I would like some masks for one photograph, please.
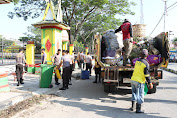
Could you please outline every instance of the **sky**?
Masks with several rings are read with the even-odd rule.
[[[26,21],[25,21],[21,18],[14,17],[14,19],[10,19],[7,15],[9,11],[13,11],[14,7],[14,6],[11,2],[10,4],[6,4],[0,5],[0,35],[2,35],[8,39],[13,39],[11,40],[17,39],[25,35],[23,33],[27,32],[27,27],[34,23],[42,20],[42,16],[38,18],[34,19],[29,19]],[[143,0],[143,6],[144,20],[144,24],[146,24],[146,36],[149,36],[150,34],[161,17],[164,11],[164,4],[163,0]],[[176,3],[175,7],[168,12],[166,18],[166,31],[174,31],[170,34],[175,34],[170,36],[170,39],[174,39],[172,38],[177,37],[177,21],[176,23],[177,15],[177,5]],[[135,15],[130,15],[120,16],[118,15],[115,17],[123,19],[128,18],[132,24],[140,23],[140,0],[129,0],[134,2],[138,5],[134,6],[132,6],[131,9],[134,13],[135,11]],[[159,34],[164,31],[164,19],[162,19],[162,20],[156,29],[151,36],[153,37],[158,35]],[[167,0],[167,7],[168,7],[176,2],[177,2],[177,0]]]

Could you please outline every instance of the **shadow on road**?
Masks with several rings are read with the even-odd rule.
[[[92,111],[90,112],[95,112],[95,114],[106,117],[113,118],[151,118],[149,117],[158,118],[167,118],[165,117],[160,117],[152,115],[146,114],[137,114],[133,112],[129,111],[129,109],[118,108],[110,106],[100,105],[93,104],[89,103],[85,103],[72,101],[64,101],[54,100],[49,101],[53,103],[58,103],[63,105],[66,106],[76,107],[79,108],[84,111],[88,112]]]

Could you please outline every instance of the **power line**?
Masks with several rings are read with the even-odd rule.
[[[164,15],[164,13],[163,13],[160,19],[157,24],[153,30],[150,34],[149,36],[151,36],[151,35],[155,30],[161,21]],[[172,9],[168,10],[168,9],[172,7],[174,8],[171,9],[175,8],[173,6],[176,4],[177,4],[177,2],[175,2],[175,3],[168,7],[165,12],[167,12],[167,10],[170,11]],[[176,6],[175,5],[175,7],[176,7]]]

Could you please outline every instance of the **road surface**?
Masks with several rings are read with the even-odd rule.
[[[128,88],[123,88],[118,90],[117,94],[108,94],[103,91],[103,86],[100,82],[96,84],[92,83],[94,81],[94,77],[88,80],[80,80],[72,79],[73,85],[69,87],[69,89],[65,91],[59,91],[58,89],[54,89],[53,94],[57,95],[51,99],[43,101],[39,104],[37,104],[30,108],[18,113],[11,118],[176,118],[177,116],[177,75],[164,71],[163,76],[163,80],[160,80],[160,85],[159,85],[155,94],[149,94],[145,96],[145,102],[142,108],[146,112],[143,114],[137,114],[128,110],[131,105],[131,90]]]

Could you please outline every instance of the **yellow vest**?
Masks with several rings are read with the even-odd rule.
[[[146,67],[146,66],[143,62],[139,61],[136,61],[133,74],[131,78],[131,80],[136,81],[140,83],[145,83],[146,79],[144,78],[149,76],[149,74],[147,75],[144,74],[144,70]]]

